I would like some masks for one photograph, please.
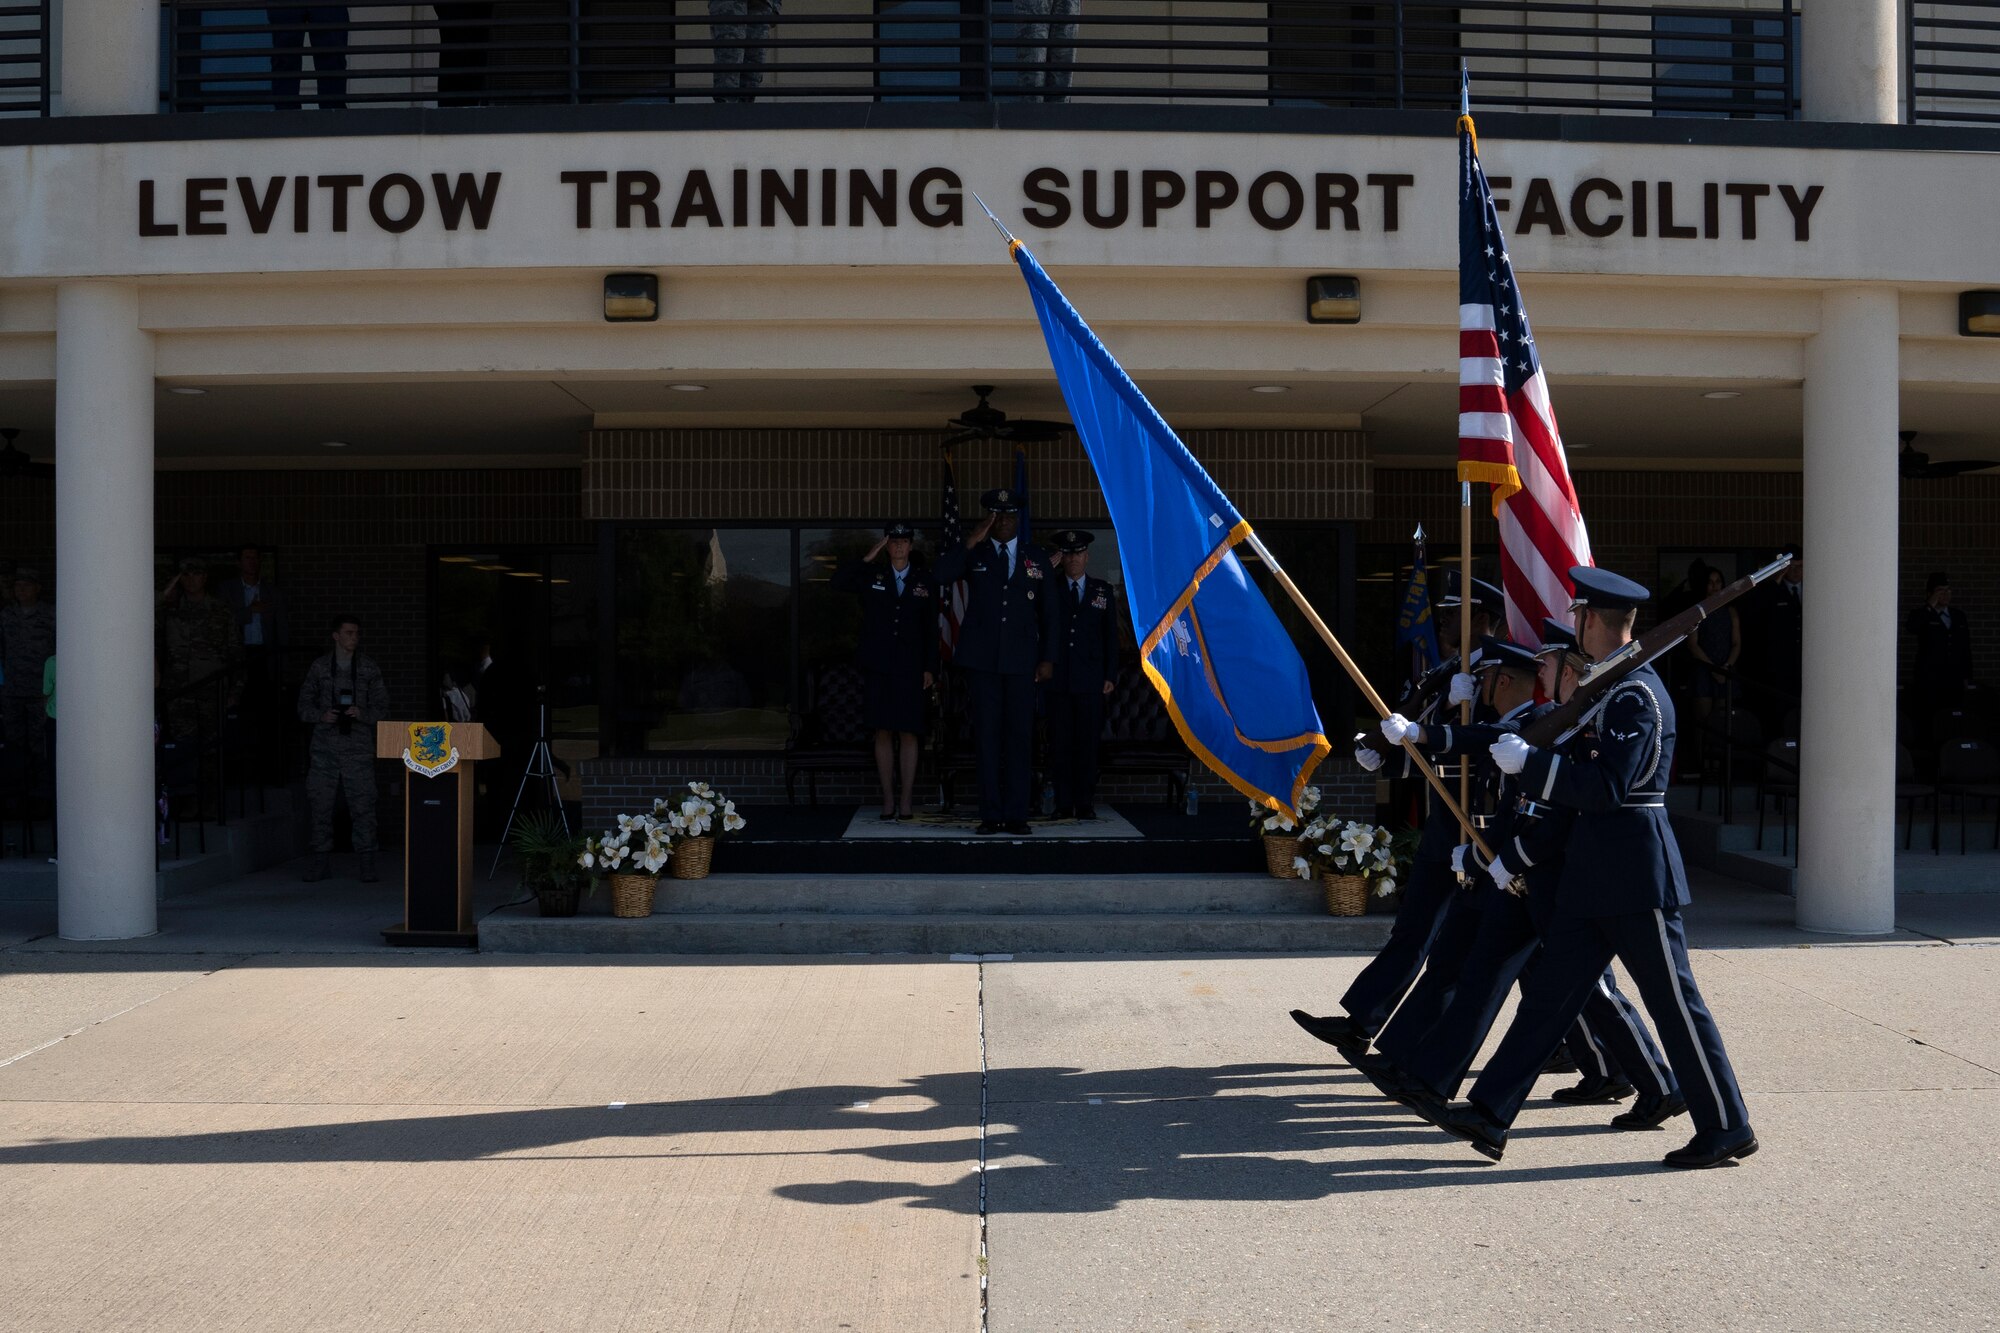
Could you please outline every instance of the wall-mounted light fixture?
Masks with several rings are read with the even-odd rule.
[[[1310,324],[1355,324],[1360,322],[1362,310],[1358,278],[1348,275],[1319,275],[1308,278],[1306,287],[1307,317]]]
[[[2000,337],[2000,290],[1963,291],[1959,298],[1959,333],[1964,336],[1985,337]]]
[[[657,275],[649,273],[625,272],[605,275],[603,286],[603,315],[607,322],[648,322],[657,320],[659,313],[659,289]]]

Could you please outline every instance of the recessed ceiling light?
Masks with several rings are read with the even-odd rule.
[[[322,447],[333,448],[344,448],[349,447],[347,441],[333,440],[321,441]]]
[[[509,577],[532,579],[539,579],[541,575],[534,571],[514,570],[507,571]]]
[[[203,388],[191,386],[170,386],[167,391],[172,394],[184,396],[201,396],[206,394],[207,390]]]
[[[1251,386],[1250,391],[1255,393],[1266,394],[1281,394],[1289,391],[1289,386],[1273,384]]]
[[[469,564],[475,564],[481,557],[469,555],[444,555],[439,557],[440,563]]]
[[[1713,400],[1728,400],[1737,398],[1742,395],[1737,391],[1708,391],[1701,395],[1704,399]]]
[[[511,568],[503,563],[479,563],[472,566],[476,570],[487,572],[508,572]]]
[[[698,392],[705,391],[708,386],[694,383],[674,383],[667,386],[670,390],[678,392]]]

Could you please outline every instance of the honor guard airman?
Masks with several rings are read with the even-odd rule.
[[[978,755],[980,834],[1028,834],[1036,682],[1052,679],[1063,650],[1050,560],[1042,550],[1018,538],[1020,503],[1013,492],[1002,487],[981,496],[988,516],[968,535],[964,548],[941,552],[935,569],[942,585],[964,580],[968,599],[952,658],[968,679]]]
[[[874,733],[874,750],[881,791],[881,820],[913,818],[913,791],[927,696],[940,667],[937,582],[913,560],[914,528],[906,522],[888,524],[883,535],[862,559],[851,562],[836,573],[832,586],[860,597],[863,617],[855,656],[864,680],[863,725]],[[894,780],[897,763],[901,765],[900,802]]]
[[[1087,575],[1092,532],[1065,528],[1050,535],[1059,560],[1055,594],[1063,652],[1054,677],[1044,686],[1049,768],[1054,789],[1056,818],[1095,819],[1094,799],[1098,773],[1098,753],[1105,703],[1114,689],[1118,666],[1118,635],[1112,587],[1107,581]]]
[[[1663,1158],[1669,1167],[1709,1167],[1752,1154],[1759,1146],[1720,1033],[1691,974],[1681,913],[1689,898],[1685,871],[1668,819],[1665,797],[1676,738],[1672,700],[1651,667],[1639,667],[1606,692],[1573,735],[1549,750],[1530,746],[1520,735],[1501,737],[1489,750],[1501,771],[1516,775],[1525,799],[1574,814],[1534,980],[1498,1049],[1463,1103],[1417,1102],[1417,1112],[1489,1157],[1500,1158],[1511,1125],[1543,1065],[1616,958],[1633,977],[1697,1131],[1690,1143]],[[1637,606],[1651,595],[1640,585],[1604,570],[1578,566],[1571,570],[1577,633],[1587,654],[1599,662],[1629,641]]]
[[[1459,826],[1426,785],[1427,812],[1415,861],[1407,880],[1388,941],[1341,996],[1345,1015],[1316,1016],[1294,1009],[1292,1016],[1306,1031],[1351,1055],[1364,1051],[1417,979],[1455,886],[1449,859],[1459,837]],[[1405,692],[1403,699],[1420,723],[1456,715],[1459,703],[1471,699],[1478,688],[1475,679],[1460,667],[1456,651],[1460,598],[1458,571],[1446,571],[1445,592],[1437,603],[1440,640],[1448,654],[1445,661]],[[1474,579],[1472,623],[1475,636],[1483,636],[1505,604],[1499,589]],[[1388,744],[1364,735],[1356,737],[1355,761],[1367,771],[1382,769]],[[1456,764],[1437,770],[1448,786],[1456,783]]]
[[[1387,1097],[1415,1107],[1422,1098],[1439,1104],[1455,1095],[1517,977],[1525,991],[1533,985],[1538,922],[1547,920],[1569,824],[1566,814],[1521,802],[1517,781],[1500,772],[1489,754],[1490,745],[1556,705],[1535,702],[1546,661],[1559,664],[1545,691],[1562,699],[1586,663],[1565,628],[1551,639],[1546,625],[1543,653],[1504,640],[1487,640],[1481,652],[1482,700],[1498,718],[1493,723],[1426,728],[1420,743],[1441,757],[1455,755],[1474,759],[1475,809],[1493,812],[1473,817],[1494,858],[1485,863],[1471,843],[1454,850],[1454,868],[1471,890],[1454,897],[1422,978],[1376,1040],[1376,1051],[1352,1061]],[[1620,1128],[1657,1125],[1681,1108],[1665,1062],[1608,974],[1564,1039],[1584,1078],[1576,1087],[1555,1092],[1555,1099],[1576,1104],[1617,1101],[1637,1090],[1640,1102],[1611,1122]],[[1470,925],[1462,948],[1446,942],[1442,936]]]

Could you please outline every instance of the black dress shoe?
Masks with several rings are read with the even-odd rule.
[[[1352,1018],[1344,1015],[1319,1017],[1294,1009],[1289,1014],[1299,1026],[1315,1038],[1334,1046],[1350,1059],[1367,1051],[1371,1036],[1360,1029]]]
[[[1006,832],[1006,827],[997,821],[984,821],[979,824],[975,830],[975,835],[980,836],[996,835]]]
[[[1749,1157],[1758,1150],[1759,1145],[1751,1127],[1746,1125],[1735,1130],[1697,1132],[1687,1145],[1664,1155],[1663,1165],[1674,1168],[1695,1169],[1718,1166],[1733,1159]]]
[[[1009,835],[1031,835],[1034,831],[1027,821],[1015,821],[1007,824],[1004,829]]]
[[[1417,1098],[1412,1108],[1439,1129],[1470,1144],[1475,1150],[1494,1161],[1502,1160],[1508,1131],[1496,1123],[1471,1102],[1444,1104],[1442,1100]]]
[[[1051,818],[1058,820],[1067,820],[1076,818],[1074,810],[1066,808],[1057,808],[1052,813]]]
[[[1415,1092],[1408,1079],[1390,1058],[1377,1052],[1361,1052],[1350,1057],[1350,1063],[1371,1082],[1382,1095],[1393,1102],[1414,1109]]]
[[[1541,1070],[1541,1074],[1562,1074],[1579,1072],[1579,1068],[1567,1047],[1560,1044]]]
[[[1630,1109],[1614,1117],[1609,1123],[1615,1129],[1649,1129],[1661,1126],[1668,1120],[1687,1112],[1687,1103],[1681,1094],[1675,1092],[1657,1096],[1641,1096]]]
[[[900,817],[893,811],[883,811],[878,816],[878,821],[883,822],[895,822]]]
[[[1635,1086],[1621,1078],[1611,1079],[1598,1076],[1588,1076],[1574,1086],[1556,1090],[1551,1095],[1553,1100],[1570,1105],[1584,1105],[1617,1102],[1634,1094]]]
[[[1077,808],[1076,818],[1080,820],[1094,820],[1098,818],[1092,806],[1082,805]]]

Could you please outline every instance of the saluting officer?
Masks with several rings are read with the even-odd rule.
[[[874,752],[881,788],[881,820],[913,818],[913,792],[926,699],[939,669],[938,599],[936,582],[913,560],[914,528],[906,522],[894,522],[863,558],[837,571],[832,586],[860,596],[863,615],[856,659],[864,678],[863,725],[874,730]],[[900,804],[896,801],[895,767],[901,759]],[[875,565],[886,549],[886,566]]]
[[[1098,773],[1098,754],[1105,702],[1114,690],[1118,663],[1118,645],[1111,584],[1087,574],[1092,532],[1065,528],[1052,534],[1062,577],[1056,589],[1062,647],[1061,665],[1044,691],[1049,764],[1054,788],[1056,818],[1095,819],[1094,796]]]
[[[1426,785],[1427,813],[1411,873],[1406,882],[1388,940],[1340,998],[1345,1014],[1318,1017],[1295,1009],[1290,1014],[1307,1032],[1350,1056],[1365,1050],[1415,982],[1438,931],[1439,922],[1457,884],[1449,863],[1460,827]],[[1477,693],[1477,680],[1459,665],[1456,638],[1461,594],[1457,570],[1448,570],[1445,595],[1438,600],[1440,636],[1450,654],[1443,663],[1405,693],[1404,707],[1413,699],[1427,699],[1416,715],[1416,722],[1442,721]],[[1475,578],[1471,618],[1474,636],[1483,636],[1505,602],[1499,589]],[[1362,735],[1355,738],[1355,762],[1372,772],[1384,767],[1384,743]],[[1448,786],[1454,784],[1459,768],[1450,764],[1435,769]]]
[[[969,534],[962,549],[941,551],[935,570],[942,585],[962,580],[967,584],[967,603],[953,655],[969,682],[978,753],[981,835],[1032,833],[1028,821],[1036,682],[1051,680],[1063,652],[1049,559],[1042,550],[1018,538],[1020,503],[1013,492],[1002,487],[981,496],[987,517]]]
[[[1554,750],[1532,747],[1518,735],[1501,738],[1490,749],[1501,771],[1516,775],[1527,799],[1575,812],[1536,976],[1504,1038],[1463,1104],[1417,1103],[1418,1112],[1488,1156],[1499,1159],[1510,1127],[1541,1068],[1616,957],[1633,977],[1697,1129],[1692,1141],[1663,1158],[1670,1167],[1709,1167],[1756,1152],[1758,1144],[1720,1033],[1691,974],[1680,912],[1690,899],[1685,872],[1664,804],[1676,737],[1672,702],[1655,671],[1642,666],[1625,677],[1589,712],[1579,732]],[[1600,662],[1630,640],[1637,606],[1651,595],[1644,587],[1605,570],[1572,567],[1578,635],[1587,654]]]

